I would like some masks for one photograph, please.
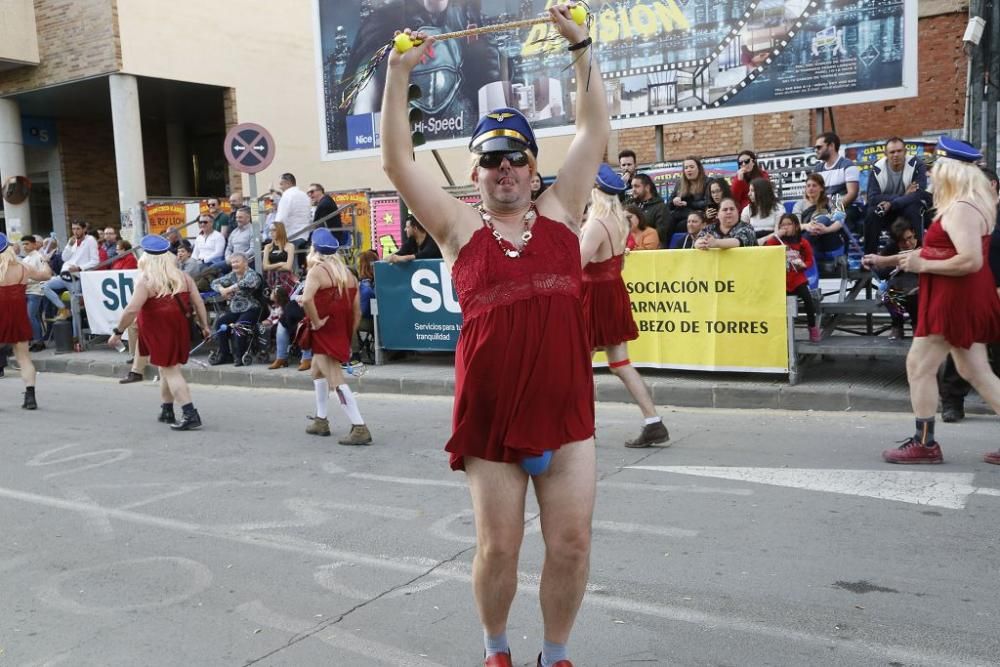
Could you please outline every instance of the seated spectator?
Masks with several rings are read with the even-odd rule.
[[[434,259],[442,257],[440,250],[433,238],[427,233],[417,219],[412,214],[407,216],[404,231],[406,239],[398,251],[388,258],[389,263],[409,262],[418,259]]]
[[[918,291],[919,283],[917,274],[900,271],[897,264],[900,254],[916,250],[919,244],[916,234],[908,220],[902,219],[894,222],[891,228],[892,241],[878,255],[870,254],[863,257],[863,265],[872,270],[883,283],[879,291],[881,300],[890,314],[892,323],[890,339],[904,339],[905,316],[909,315],[912,329],[916,331],[918,320]]]
[[[692,211],[689,215],[686,222],[686,227],[687,233],[681,244],[680,249],[694,249],[696,241],[708,223],[703,212],[699,211]]]
[[[44,282],[29,279],[25,291],[28,314],[32,330],[32,339],[29,346],[30,352],[37,352],[45,349],[42,314],[45,299],[44,292]],[[39,251],[41,245],[35,236],[29,234],[22,236],[21,245],[24,264],[30,268],[39,271],[43,271],[47,264],[45,256]]]
[[[533,201],[549,187],[544,182],[541,177],[537,172],[534,172],[531,177],[530,181],[531,193],[531,200]]]
[[[757,243],[756,236],[752,227],[747,223],[740,221],[736,201],[732,198],[724,198],[720,204],[716,222],[706,225],[695,242],[695,249],[706,250],[713,248],[724,249],[742,247],[755,247]]]
[[[226,240],[222,233],[213,229],[213,218],[206,214],[199,217],[199,232],[194,241],[192,255],[195,260],[202,264],[204,269],[209,269],[217,262],[224,259],[226,247]]]
[[[622,179],[627,185],[631,186],[632,180],[636,174],[637,170],[637,157],[635,152],[629,149],[623,149],[618,154],[620,173]]]
[[[634,205],[630,205],[625,208],[625,213],[630,225],[630,232],[626,240],[626,247],[630,250],[636,251],[641,250],[654,250],[659,248],[659,236],[654,228],[648,225],[641,209]]]
[[[812,171],[822,175],[825,185],[826,194],[831,202],[831,208],[843,211],[845,215],[844,224],[851,233],[861,234],[861,222],[864,216],[863,207],[859,199],[860,171],[854,162],[840,155],[841,142],[837,134],[830,132],[817,136],[814,148],[818,162]]]
[[[685,231],[688,214],[693,210],[703,211],[706,207],[707,191],[707,181],[701,159],[690,156],[683,160],[681,177],[670,196],[668,203],[670,228],[670,236]]]
[[[841,251],[845,246],[844,212],[831,210],[830,202],[827,197],[822,174],[814,172],[808,175],[804,189],[804,199],[796,202],[792,210],[800,219],[803,231],[817,253],[824,255]]]
[[[750,202],[747,207],[742,210],[741,221],[748,223],[753,227],[758,238],[762,238],[774,234],[777,224],[784,209],[781,203],[777,200],[771,181],[763,178],[757,178],[752,180],[750,184],[749,195]]]
[[[178,230],[174,227],[169,227],[164,234],[165,238],[170,242],[170,252],[176,255],[178,247],[180,246],[182,242],[186,242],[186,240],[182,238]]]
[[[875,252],[880,234],[888,230],[896,220],[903,219],[907,220],[919,239],[922,234],[924,211],[932,206],[932,197],[927,191],[927,173],[923,162],[915,156],[907,158],[904,140],[894,136],[885,143],[885,155],[872,166],[868,179],[866,215],[864,225],[864,248],[866,253]]]
[[[374,267],[374,263],[378,261],[378,256],[376,252],[371,250],[363,251],[359,256],[358,272],[360,303],[362,318],[372,318],[371,305],[371,301],[375,296],[374,281],[375,283]]]
[[[769,179],[769,175],[758,165],[756,155],[753,151],[745,150],[740,153],[737,159],[738,170],[731,183],[731,195],[735,200],[740,212],[750,204],[749,197],[750,182],[756,178]]]
[[[707,222],[714,222],[716,218],[719,204],[723,198],[732,196],[730,190],[728,182],[723,178],[709,179],[707,190],[708,192],[708,198],[706,199],[705,218]]]
[[[806,314],[810,342],[820,342],[821,334],[816,324],[816,315],[814,302],[810,293],[806,273],[807,269],[815,264],[811,245],[802,235],[800,221],[793,212],[781,215],[774,233],[768,236],[763,245],[781,245],[785,247],[786,257],[786,295],[796,295],[803,302]]]
[[[295,246],[288,241],[286,231],[283,223],[275,223],[271,229],[270,242],[266,244],[263,250],[263,267],[266,284],[271,289],[281,286],[285,288],[286,295],[291,292],[298,281],[293,271]]]
[[[669,211],[664,201],[659,197],[657,187],[653,181],[647,174],[639,173],[632,178],[632,199],[628,204],[638,206],[644,214],[647,226],[656,229],[658,235],[661,248],[668,248],[670,240],[670,228]]]
[[[135,253],[129,252],[133,249],[131,243],[123,239],[117,242],[116,249],[116,258],[111,264],[110,269],[115,270],[133,270],[138,268],[137,259]]]
[[[106,227],[103,231],[99,240],[99,254],[100,262],[103,263],[115,257],[117,253],[118,236],[116,228],[110,227]],[[106,265],[104,268],[108,268]]]
[[[44,296],[57,310],[56,320],[71,319],[71,309],[67,308],[57,292],[69,291],[72,298],[83,293],[78,276],[80,271],[93,269],[99,262],[99,251],[96,239],[87,233],[88,224],[84,221],[74,220],[71,224],[71,236],[61,255],[62,262],[60,274],[51,278],[44,285]],[[78,319],[74,324],[74,335],[79,337],[80,333]],[[69,280],[62,277],[67,273],[72,274]]]
[[[287,367],[292,335],[296,330],[298,324],[305,316],[304,310],[301,306],[301,291],[305,285],[302,280],[291,293],[279,286],[272,293],[271,302],[281,308],[281,312],[276,329],[276,357],[268,369],[277,369]],[[301,350],[301,361],[298,371],[310,370],[312,354],[311,350]]]
[[[208,213],[213,222],[213,229],[221,233],[227,239],[231,231],[231,220],[229,215],[220,206],[218,198],[210,198],[207,202]]]
[[[244,365],[242,359],[246,344],[246,335],[233,331],[233,325],[238,326],[255,325],[260,321],[262,305],[260,298],[263,281],[259,274],[249,268],[248,258],[242,253],[234,253],[230,258],[231,272],[211,282],[211,288],[228,301],[228,311],[218,317],[215,323],[220,355],[213,361],[213,365],[232,363],[237,366]]]
[[[198,280],[202,272],[202,265],[193,259],[191,245],[186,240],[178,245],[177,252],[178,267],[183,272]],[[204,291],[209,291],[207,283],[204,290],[199,283],[199,290]]]

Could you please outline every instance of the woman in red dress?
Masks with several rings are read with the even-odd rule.
[[[312,435],[329,436],[328,402],[330,381],[334,383],[341,406],[353,426],[348,434],[337,442],[343,445],[367,445],[372,443],[372,436],[361,415],[355,398],[344,377],[341,364],[349,362],[351,354],[351,342],[361,318],[360,300],[357,280],[337,253],[339,242],[328,229],[320,228],[312,233],[312,250],[307,258],[309,268],[303,293],[302,305],[311,325],[312,373],[316,398],[316,415],[305,431]]]
[[[950,352],[960,373],[1000,415],[1000,378],[993,374],[988,362],[985,343],[1000,340],[1000,302],[986,258],[996,214],[997,198],[987,179],[975,164],[983,155],[964,142],[942,137],[936,149],[939,156],[933,167],[934,202],[938,216],[926,233],[921,250],[881,259],[883,266],[889,258],[902,270],[919,274],[919,321],[907,359],[907,371],[917,432],[897,448],[885,450],[882,457],[888,462],[906,464],[941,463],[943,459],[940,447],[934,436],[934,421],[938,403],[937,370]],[[865,260],[866,265],[873,263],[869,255]]]
[[[581,242],[581,260],[583,267],[582,303],[592,349],[603,349],[607,355],[609,370],[620,379],[639,406],[644,419],[644,425],[638,438],[626,442],[625,447],[640,448],[669,441],[669,433],[661,418],[657,414],[651,397],[641,377],[629,360],[627,342],[638,338],[638,332],[632,313],[630,300],[621,274],[625,253],[626,240],[630,231],[627,218],[617,195],[627,190],[624,181],[606,164],[602,164],[591,193],[587,220],[583,227]]]
[[[187,362],[190,350],[190,314],[193,310],[205,339],[211,336],[206,309],[193,279],[179,269],[175,256],[169,252],[170,242],[161,237],[147,234],[139,243],[144,253],[137,263],[140,274],[133,294],[108,342],[114,348],[120,344],[122,334],[134,320],[138,319],[139,335],[139,355],[148,356],[150,363],[160,368],[161,411],[158,421],[170,424],[173,430],[184,431],[200,428],[202,424],[200,417],[192,402],[189,388],[181,372],[181,365]],[[174,411],[174,401],[182,404],[182,419],[177,423]]]
[[[44,281],[52,277],[47,262],[44,269],[40,270],[29,267],[20,261],[6,235],[0,232],[0,346],[12,343],[15,357],[18,362],[21,378],[25,385],[25,390],[22,408],[30,410],[37,409],[35,390],[36,371],[30,357],[29,346],[32,336],[32,331],[28,314],[25,288],[29,280]]]

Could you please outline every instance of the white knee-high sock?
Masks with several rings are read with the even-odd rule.
[[[347,416],[353,425],[364,425],[364,421],[361,415],[355,398],[351,390],[347,384],[342,384],[337,387],[337,392],[339,396],[341,406]]]
[[[316,407],[316,417],[322,419],[328,418],[328,407],[329,387],[327,379],[323,379],[314,380],[314,384]]]

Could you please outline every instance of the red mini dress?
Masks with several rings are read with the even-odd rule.
[[[26,285],[21,282],[14,284],[0,286],[0,344],[10,344],[32,340],[32,331],[27,308],[26,291]],[[22,272],[22,280],[26,274]]]
[[[927,273],[919,274],[919,319],[915,336],[941,335],[954,347],[968,348],[974,343],[988,343],[1000,340],[1000,298],[997,294],[993,276],[987,260],[989,251],[990,235],[985,235],[981,237],[983,260],[981,268],[974,273],[958,276],[949,276]],[[920,257],[932,260],[946,260],[956,255],[956,249],[938,219],[925,232]]]
[[[582,302],[591,348],[608,347],[636,339],[639,334],[632,312],[631,303],[621,275],[624,261],[624,255],[614,255],[605,261],[588,263],[583,269]]]
[[[189,321],[186,314],[190,311],[190,296],[187,290],[179,293],[156,297],[151,295],[142,305],[137,320],[139,331],[139,354],[145,356],[149,356],[150,363],[159,367],[169,367],[183,364],[188,361],[191,346]]]
[[[354,321],[354,302],[358,287],[354,286],[342,290],[334,286],[318,290],[315,297],[315,305],[320,318],[328,317],[326,324],[312,332],[312,352],[329,356],[341,363],[346,363],[350,360]]]
[[[514,462],[594,436],[594,397],[591,351],[581,304],[582,271],[578,237],[564,225],[539,215],[532,226],[532,238],[516,259],[505,256],[504,249],[514,249],[505,240],[503,249],[484,224],[461,250],[451,272],[464,319],[456,353],[456,391],[453,418],[453,433],[446,446],[452,469],[463,470],[465,455],[498,462]]]

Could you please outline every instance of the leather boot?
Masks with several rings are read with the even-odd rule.
[[[199,429],[202,425],[199,413],[195,410],[193,410],[189,413],[184,413],[180,422],[171,425],[171,429],[178,431],[185,431]]]
[[[267,367],[272,370],[277,369],[284,368],[288,367],[288,359],[283,359],[277,358]]]
[[[34,387],[28,387],[24,394],[24,399],[21,408],[28,410],[36,410],[37,406]]]
[[[176,419],[173,404],[163,404],[161,407],[161,412],[157,420],[162,423],[172,424],[176,423]]]

